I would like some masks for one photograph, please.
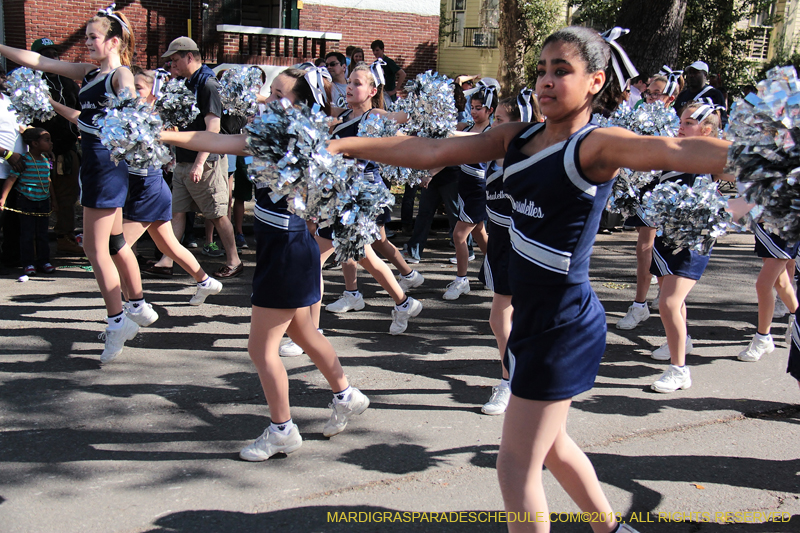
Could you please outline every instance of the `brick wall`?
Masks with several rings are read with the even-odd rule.
[[[85,47],[85,23],[101,8],[105,8],[110,2],[106,0],[25,0],[27,1],[3,2],[5,21],[6,44],[14,47],[28,49],[34,40],[43,37],[50,37],[62,49],[62,60],[91,63]],[[117,1],[118,10],[125,14],[131,22],[136,42],[134,63],[149,68],[154,68],[162,63],[159,56],[166,50],[171,40],[187,33],[187,21],[189,13],[189,0],[151,0],[129,1]],[[192,0],[193,35],[197,41],[200,34],[200,1]]]
[[[369,10],[358,10],[328,6],[306,4],[300,15],[300,29],[314,31],[328,31],[342,33],[342,40],[338,45],[338,51],[344,53],[345,48],[350,45],[363,48],[365,52],[365,59],[368,63],[374,60],[370,47],[371,42],[376,39],[384,40],[386,54],[405,70],[409,78],[430,69],[436,70],[438,47],[439,17]],[[331,49],[336,50],[336,44],[331,42]]]

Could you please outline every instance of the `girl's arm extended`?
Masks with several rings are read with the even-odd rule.
[[[481,134],[443,139],[436,139],[406,136],[383,138],[350,137],[332,140],[327,149],[333,153],[340,153],[357,158],[397,166],[419,169],[426,169],[492,160],[504,157],[509,143],[516,134],[529,124],[511,123],[499,126]]]
[[[0,55],[7,58],[20,65],[33,69],[62,75],[71,79],[82,80],[87,73],[98,67],[94,65],[83,63],[73,63],[51,59],[43,56],[35,52],[13,48],[5,45],[0,45]]]
[[[49,100],[55,111],[60,115],[72,123],[77,124],[78,119],[80,115],[80,111],[67,106],[60,103],[52,99],[52,96]]]
[[[246,144],[247,134],[230,135],[201,131],[189,132],[161,131],[160,139],[163,143],[198,152],[203,152],[227,154],[247,156],[252,154],[245,152]]]
[[[594,181],[603,182],[612,179],[621,167],[639,171],[666,170],[699,174],[722,174],[727,160],[728,148],[731,143],[723,140],[707,137],[674,138],[668,137],[640,136],[621,128],[604,128],[593,131],[583,142],[580,149],[580,163],[587,176]]]

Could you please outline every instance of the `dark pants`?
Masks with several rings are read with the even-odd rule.
[[[10,268],[20,266],[20,223],[18,214],[4,209],[0,214],[2,221],[3,240],[0,255],[3,265]],[[20,196],[16,190],[12,188],[9,192],[5,205],[10,208],[18,209],[17,202],[18,197]]]
[[[418,187],[412,187],[408,185],[405,185],[404,193],[402,198],[401,211],[401,222],[403,228],[413,228],[414,218],[414,205],[417,192],[420,188]]]
[[[432,178],[427,188],[422,189],[420,197],[418,214],[415,220],[412,236],[406,245],[407,249],[412,256],[419,258],[427,239],[436,210],[440,202],[444,202],[445,209],[450,225],[451,235],[458,218],[458,181],[453,173],[458,171],[450,168],[446,168]]]
[[[23,266],[35,265],[41,266],[49,262],[50,258],[48,236],[49,216],[40,216],[20,214],[20,258]],[[41,213],[46,214],[50,212],[50,200],[32,201],[23,195],[19,195],[17,203],[19,211],[31,213]]]
[[[54,227],[55,233],[59,236],[74,235],[75,225],[76,205],[78,201],[80,191],[79,178],[79,168],[80,162],[77,152],[72,149],[64,153],[56,156],[56,163],[55,168],[51,174],[52,180],[53,193],[58,206],[56,223]]]

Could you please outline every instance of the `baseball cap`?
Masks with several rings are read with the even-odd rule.
[[[198,52],[199,50],[198,45],[190,38],[185,36],[177,38],[171,42],[167,51],[160,57],[166,58],[178,52]]]
[[[704,71],[707,75],[709,72],[709,68],[707,64],[705,62],[701,61],[697,61],[685,68],[687,69],[691,68],[700,71]]]
[[[56,48],[57,46],[51,39],[44,37],[46,38],[41,38],[34,41],[31,46],[31,51],[36,52],[37,53],[46,48]]]

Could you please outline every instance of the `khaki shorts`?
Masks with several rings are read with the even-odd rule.
[[[201,212],[207,219],[216,219],[228,214],[229,193],[227,175],[227,158],[223,155],[219,160],[212,163],[206,162],[203,167],[203,172],[200,181],[196,183],[190,178],[190,173],[193,163],[177,163],[173,169],[172,213]]]

